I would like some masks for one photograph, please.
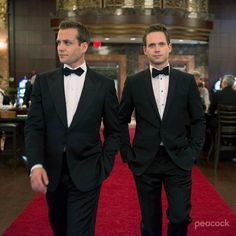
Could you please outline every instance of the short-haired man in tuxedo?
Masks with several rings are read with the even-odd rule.
[[[168,200],[168,205],[167,216],[169,220],[168,227],[168,236],[182,236],[187,235],[187,227],[191,220],[190,216],[191,204],[191,187],[192,183],[191,174],[192,167],[199,155],[204,142],[205,128],[205,123],[204,114],[198,90],[193,75],[188,74],[172,68],[169,64],[169,55],[172,49],[168,32],[165,26],[157,24],[151,26],[146,29],[143,39],[143,51],[150,63],[149,68],[127,78],[125,84],[120,105],[120,110],[119,115],[121,126],[121,153],[122,157],[128,164],[134,175],[142,214],[141,229],[142,236],[162,236],[162,212],[161,193],[163,184]],[[136,126],[133,144],[131,145],[129,136],[128,123],[130,122],[133,110],[135,110]],[[190,134],[186,124],[186,120],[190,120]]]
[[[57,49],[60,62],[64,65],[60,68],[46,73],[36,75],[31,98],[32,100],[25,128],[26,144],[26,152],[31,172],[30,178],[32,190],[45,193],[49,209],[49,219],[55,236],[94,236],[95,221],[101,184],[109,175],[113,166],[115,154],[119,148],[120,136],[118,113],[118,102],[114,82],[95,72],[88,67],[85,61],[85,54],[88,48],[90,37],[87,28],[81,23],[70,21],[64,21],[60,23],[57,38]],[[100,129],[101,121],[103,121],[104,128],[103,132],[104,138],[103,144],[100,137]]]

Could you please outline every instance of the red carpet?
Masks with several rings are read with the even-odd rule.
[[[126,165],[123,164],[118,156],[111,176],[104,184],[102,190],[99,205],[96,229],[96,236],[140,236],[139,229],[140,215],[136,193],[133,178]],[[236,236],[236,215],[227,205],[214,189],[213,187],[196,166],[193,170],[192,215],[193,221],[189,228],[189,236]],[[5,232],[3,236],[52,236],[47,217],[47,208],[43,195],[37,195],[33,200],[18,217]],[[167,221],[164,216],[164,231],[163,235],[166,235],[166,227]],[[166,207],[166,200],[164,197],[164,210]]]

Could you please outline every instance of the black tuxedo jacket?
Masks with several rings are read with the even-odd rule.
[[[214,114],[217,108],[218,104],[227,105],[229,105],[236,106],[236,92],[231,86],[227,86],[229,87],[226,87],[222,90],[215,93],[212,97],[212,101],[209,108],[209,113]]]
[[[36,164],[42,164],[47,171],[49,178],[49,184],[48,189],[52,190],[56,188],[59,182],[62,167],[63,153],[66,152],[67,161],[69,172],[74,183],[80,191],[86,191],[98,186],[109,174],[112,168],[115,154],[119,148],[120,138],[120,130],[118,116],[118,108],[119,106],[113,81],[98,74],[88,68],[83,89],[78,106],[70,126],[67,125],[67,118],[62,68],[50,72],[38,75],[33,86],[32,100],[25,128],[26,152],[29,164],[29,168]],[[104,143],[103,145],[99,134],[101,122],[103,120],[104,128]]]
[[[152,87],[150,71],[149,69],[140,72],[127,78],[123,92],[120,107],[119,117],[121,125],[121,156],[128,162],[129,166],[133,171],[135,175],[139,175],[143,173],[152,162],[158,151],[161,141],[163,143],[173,161],[180,167],[189,171],[198,156],[204,143],[205,129],[205,124],[204,113],[202,107],[198,90],[196,84],[192,75],[170,68],[169,86],[166,104],[164,114],[161,120],[156,103]],[[136,128],[133,144],[130,145],[128,129],[128,124],[130,121],[133,110],[135,110]],[[190,127],[190,134],[188,134],[188,127]]]

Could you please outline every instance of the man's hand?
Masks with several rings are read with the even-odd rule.
[[[36,192],[46,193],[47,189],[47,187],[48,183],[49,183],[47,174],[46,170],[42,167],[38,167],[34,169],[33,169],[31,173],[30,180],[31,184],[31,188]]]

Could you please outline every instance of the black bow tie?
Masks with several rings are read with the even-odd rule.
[[[72,69],[68,69],[70,68],[66,67],[64,68],[63,69],[63,73],[66,77],[67,76],[73,73],[79,76],[81,76],[83,74],[84,70],[80,67],[74,70]]]
[[[169,75],[169,66],[167,66],[161,70],[158,70],[154,68],[152,68],[152,77],[154,78],[159,75],[161,74],[165,75]]]

